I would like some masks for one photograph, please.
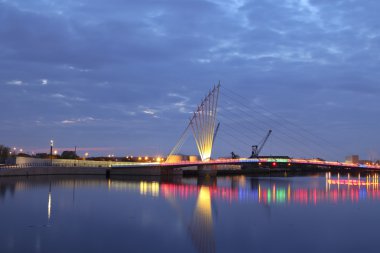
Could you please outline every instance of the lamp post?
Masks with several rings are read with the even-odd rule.
[[[54,141],[52,140],[50,140],[50,155],[51,167],[53,163],[52,164],[53,155],[53,151]]]

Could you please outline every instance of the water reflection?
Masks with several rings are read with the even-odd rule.
[[[51,196],[51,182],[49,185],[48,200],[48,221],[50,221],[51,215],[51,203],[52,199]]]
[[[171,219],[179,220],[187,235],[198,252],[211,253],[216,251],[216,244],[218,240],[215,236],[214,225],[218,220],[214,211],[224,203],[247,202],[255,205],[264,206],[266,210],[274,210],[273,206],[306,205],[316,206],[322,204],[347,202],[352,203],[369,200],[380,200],[379,178],[378,174],[335,174],[327,173],[308,177],[250,177],[240,176],[213,178],[209,179],[201,178],[183,178],[175,181],[147,180],[124,178],[117,178],[105,179],[97,177],[91,178],[87,177],[83,178],[57,177],[45,178],[41,177],[12,179],[0,178],[0,200],[16,197],[18,192],[24,192],[35,188],[43,191],[43,217],[46,223],[46,193],[47,195],[47,217],[49,225],[59,221],[61,208],[69,207],[58,200],[66,195],[56,190],[60,188],[68,188],[68,199],[75,204],[75,191],[87,188],[101,189],[104,193],[121,192],[128,192],[142,199],[152,198],[156,200],[161,199],[170,210],[175,210],[176,214]],[[53,195],[54,199],[54,217],[52,211]],[[80,202],[81,192],[78,196],[78,205]],[[187,211],[190,205],[191,211]]]
[[[367,199],[379,199],[380,195],[378,175],[368,175],[363,179],[343,178],[340,176],[333,178],[330,176],[325,177],[325,187],[322,186],[324,182],[317,182],[317,184],[297,185],[297,182],[281,179],[283,178],[263,178],[249,182],[245,181],[241,184],[236,184],[237,180],[231,180],[231,187],[219,186],[210,186],[209,190],[211,198],[230,202],[241,201],[248,201],[267,204],[284,204],[288,203],[311,204],[317,204],[325,202],[330,202],[347,201],[356,202]],[[160,195],[164,197],[187,199],[199,196],[202,187],[197,185],[189,184],[154,183],[144,182],[143,191],[139,191],[144,195],[150,195],[156,197]],[[224,183],[229,180],[224,179]],[[120,188],[115,185],[118,190]]]
[[[247,201],[259,203],[274,204],[296,203],[305,204],[317,204],[325,202],[350,201],[355,202],[367,199],[380,199],[379,178],[378,174],[359,175],[353,176],[349,174],[344,175],[327,173],[322,177],[319,176],[311,178],[308,183],[298,177],[260,177],[256,178],[252,177],[237,176],[233,177],[224,177],[206,181],[202,181],[196,178],[184,179],[179,183],[152,181],[130,181],[127,179],[112,179],[104,180],[100,178],[88,179],[57,178],[51,179],[47,182],[43,179],[29,180],[8,180],[4,178],[0,180],[0,199],[5,198],[8,192],[12,196],[19,191],[21,191],[41,185],[49,184],[48,196],[48,216],[51,217],[52,187],[64,187],[73,189],[73,202],[75,202],[75,187],[83,187],[90,186],[97,187],[103,185],[107,187],[109,191],[134,191],[144,196],[185,199],[194,198],[199,198],[203,188],[206,184],[211,199],[231,202],[242,201]]]
[[[207,186],[201,186],[199,191],[195,209],[194,211],[193,218],[190,225],[190,229],[191,237],[195,246],[199,252],[204,253],[210,253],[215,252],[215,245],[213,229],[213,221],[211,201],[211,197],[210,188]]]

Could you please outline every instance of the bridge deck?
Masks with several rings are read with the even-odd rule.
[[[292,158],[288,159],[280,158],[242,158],[238,159],[219,159],[207,161],[185,161],[173,163],[162,162],[162,163],[157,162],[147,163],[120,163],[110,166],[114,168],[123,167],[158,167],[156,166],[165,167],[184,167],[204,165],[229,165],[262,164],[269,164],[273,167],[284,165],[302,165],[321,166],[333,168],[335,167],[340,168],[353,168],[367,170],[380,170],[380,165],[368,165],[348,163],[340,162],[328,161],[324,161],[313,159],[304,159]]]

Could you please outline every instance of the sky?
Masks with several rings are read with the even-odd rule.
[[[232,91],[241,96],[245,105],[266,110],[261,116],[277,117],[277,121],[267,121],[266,126],[273,128],[288,124],[304,129],[318,137],[306,144],[310,148],[317,146],[337,161],[349,154],[358,154],[363,158],[380,159],[380,98],[379,70],[380,48],[380,20],[378,16],[380,2],[376,0],[255,0],[169,0],[165,1],[81,0],[0,0],[0,144],[20,148],[27,152],[48,152],[51,138],[59,151],[77,146],[80,152],[88,152],[92,155],[167,155],[187,125],[192,112],[212,87],[220,81],[222,94],[229,96]],[[291,151],[285,137],[280,142],[275,130],[265,148],[267,154],[292,154],[299,156],[309,156],[301,144],[297,151]],[[232,149],[228,142],[224,143],[217,138],[213,156],[226,156]],[[194,153],[194,141],[190,139],[183,153]],[[220,97],[220,108],[229,104]],[[249,154],[247,145],[239,148]],[[252,131],[255,131],[255,120],[251,120]],[[245,116],[235,116],[236,120],[242,120]],[[258,143],[258,138],[246,142]],[[257,136],[266,135],[263,130]]]

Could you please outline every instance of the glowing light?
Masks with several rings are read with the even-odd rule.
[[[179,140],[170,153],[168,159],[179,150],[182,146],[188,133],[188,129],[191,128],[196,144],[199,153],[202,161],[209,161],[211,158],[212,149],[214,141],[216,128],[216,122],[217,106],[219,97],[219,93],[220,85],[214,87],[202,101],[193,114],[192,118],[190,120],[189,124],[181,136]]]
[[[49,190],[48,199],[48,220],[50,220],[51,216],[51,193]]]
[[[199,192],[195,210],[194,211],[193,218],[190,225],[190,230],[193,241],[199,252],[215,252],[215,246],[213,232],[213,219],[212,215],[211,194],[211,188],[204,186],[202,186]]]
[[[328,184],[333,185],[345,185],[362,186],[377,185],[378,183],[379,182],[375,180],[371,180],[367,177],[366,181],[362,181],[359,179],[360,180],[350,179],[345,180],[343,179],[328,179],[327,182]]]
[[[140,194],[143,195],[149,195],[154,197],[158,197],[159,195],[159,190],[160,186],[158,182],[142,182],[144,181],[140,182]]]

